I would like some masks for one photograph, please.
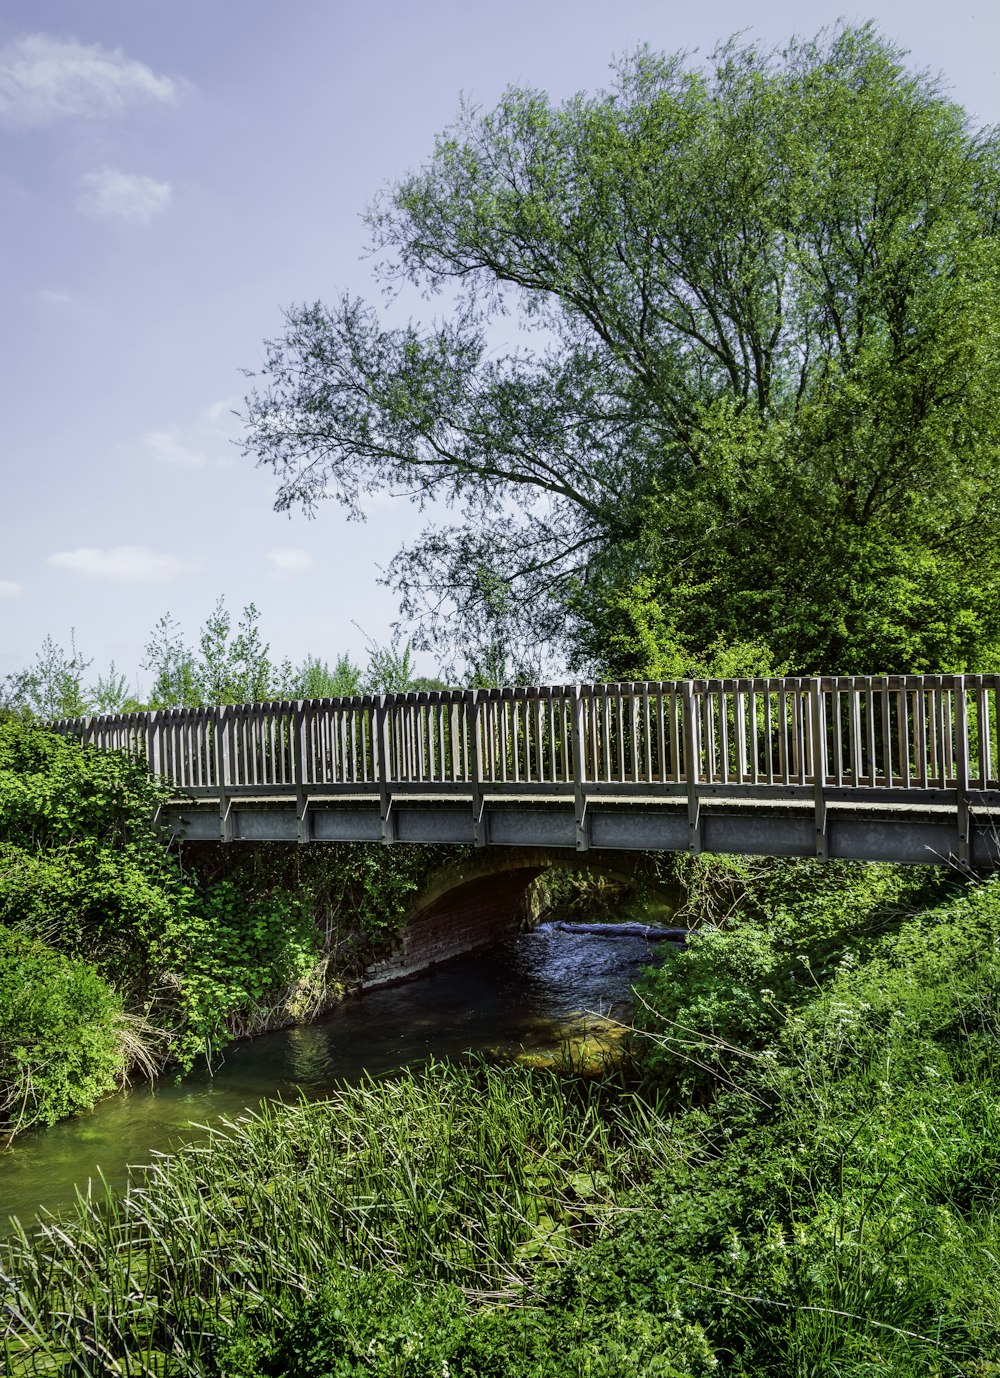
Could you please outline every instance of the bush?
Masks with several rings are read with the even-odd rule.
[[[711,1042],[711,1025],[667,1026],[652,1066],[673,1081],[686,1056],[698,1059],[708,1109],[686,1113],[684,1121],[701,1124],[706,1156],[697,1170],[664,1182],[660,1249],[689,1294],[686,1315],[702,1324],[730,1373],[763,1378],[774,1374],[907,1375],[996,1372],[1000,1353],[995,1317],[1000,1304],[1000,1151],[1000,1115],[996,1092],[1000,1065],[1000,880],[957,888],[946,879],[947,893],[906,921],[895,913],[889,929],[866,923],[864,941],[851,942],[820,978],[769,1003],[758,1020],[733,1021],[734,1041],[724,1049]],[[806,904],[798,936],[809,974],[810,934],[823,945]],[[623,1225],[618,1250],[633,1253],[643,1220]]]
[[[387,1273],[375,1271],[357,1276],[342,1274],[331,1281],[289,1322],[279,1322],[269,1335],[234,1341],[220,1355],[217,1372],[224,1378],[429,1378],[576,1378],[583,1374],[596,1378],[697,1378],[715,1368],[712,1352],[699,1327],[685,1323],[672,1305],[656,1312],[628,1305],[593,1309],[583,1302],[573,1308],[545,1305],[473,1306],[457,1287],[421,1287]]]
[[[793,1010],[807,1003],[839,972],[871,953],[884,935],[938,891],[954,887],[950,878],[933,869],[857,863],[757,862],[733,858],[701,858],[687,877],[692,896],[684,916],[699,925],[703,913],[716,919],[700,926],[682,951],[639,983],[638,1026],[657,1037],[645,1050],[646,1072],[659,1089],[683,1100],[708,1097],[729,1083],[736,1067],[768,1044]]]
[[[131,1006],[142,1008],[157,974],[157,942],[194,898],[153,819],[167,791],[149,777],[143,763],[120,752],[103,752],[25,719],[12,718],[0,723],[0,924],[27,929],[61,951],[92,961]]]
[[[156,812],[169,790],[148,776],[144,762],[121,752],[105,752],[60,735],[29,718],[11,715],[0,720],[0,925],[25,931],[67,956],[91,962],[133,1013],[156,1023],[172,1035],[171,1056],[183,1069],[228,1039],[314,1013],[331,989],[337,991],[397,932],[407,898],[438,859],[430,849],[400,849],[399,854],[371,846],[307,849],[269,844],[247,848],[185,847],[180,855],[155,825]]]
[[[35,1124],[48,1125],[87,1106],[120,1083],[126,1071],[127,1057],[122,1032],[124,1022],[121,1001],[91,965],[58,953],[44,943],[20,931],[0,928],[0,1133],[9,1135]]]

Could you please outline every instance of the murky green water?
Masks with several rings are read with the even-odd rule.
[[[623,939],[548,931],[544,928],[464,957],[403,985],[363,994],[309,1026],[268,1034],[229,1049],[212,1076],[197,1072],[176,1085],[166,1077],[152,1087],[144,1084],[101,1102],[91,1112],[44,1131],[23,1136],[0,1159],[0,1222],[13,1213],[27,1221],[40,1207],[55,1211],[72,1200],[75,1186],[100,1172],[115,1186],[123,1184],[128,1165],[148,1161],[153,1153],[197,1136],[198,1128],[220,1116],[233,1117],[262,1098],[320,1096],[337,1081],[381,1074],[426,1057],[454,1057],[470,1050],[536,1048],[558,1043],[560,1026],[579,1011],[627,1020],[631,1012],[631,985],[642,967],[661,960],[662,950],[639,938]]]

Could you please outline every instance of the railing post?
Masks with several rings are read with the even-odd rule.
[[[293,776],[296,792],[297,830],[297,838],[300,843],[309,841],[311,833],[310,820],[308,816],[308,798],[306,793],[304,735],[304,726],[305,716],[304,701],[300,699],[295,702],[291,728],[293,736],[292,745],[292,758]]]
[[[476,848],[486,846],[483,792],[483,776],[480,727],[480,701],[479,692],[475,689],[468,689],[466,699],[466,706],[469,743],[470,782],[472,795],[472,807],[474,840]]]
[[[693,681],[687,679],[683,684],[681,697],[682,705],[682,721],[685,760],[685,775],[687,787],[688,821],[689,834],[688,851],[696,856],[702,849],[700,806],[700,796],[698,791],[699,775],[698,723]]]
[[[460,783],[462,771],[461,730],[461,704],[453,701],[448,706],[451,765],[451,781],[456,787]],[[442,708],[442,729],[444,722],[444,712]]]
[[[586,815],[586,760],[584,730],[584,707],[581,686],[578,682],[574,687],[572,710],[572,766],[574,790],[576,836],[576,847],[578,851],[588,850],[589,842]]]
[[[392,800],[390,786],[391,753],[389,715],[386,694],[379,694],[376,710],[376,729],[375,734],[377,777],[379,789],[381,830],[382,842],[389,844],[395,841],[395,820],[392,816]]]
[[[826,860],[829,856],[829,844],[827,824],[827,811],[825,790],[827,770],[825,699],[821,679],[815,677],[810,683],[812,730],[812,756],[811,767],[813,778],[815,814],[815,853],[818,858]]]
[[[214,709],[213,728],[213,750],[216,781],[219,797],[218,803],[219,815],[220,840],[224,842],[231,840],[230,835],[231,831],[229,814],[230,810],[226,787],[229,782],[229,745],[227,735],[227,707],[221,706]]]
[[[964,676],[955,676],[955,753],[958,853],[958,860],[960,867],[968,870],[971,866],[971,854],[969,780],[969,747],[967,694]]]

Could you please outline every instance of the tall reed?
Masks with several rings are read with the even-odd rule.
[[[659,1153],[649,1152],[655,1133],[648,1119],[633,1136],[627,1117],[615,1114],[609,1087],[511,1068],[436,1065],[389,1080],[340,1089],[325,1102],[265,1106],[135,1173],[126,1192],[117,1196],[100,1183],[80,1198],[68,1218],[19,1227],[0,1253],[7,1290],[2,1352],[10,1375],[104,1372],[129,1378],[199,1374],[240,1315],[290,1312],[337,1268],[356,1272],[376,1267],[458,1285],[468,1294],[498,1298],[514,1296],[532,1264],[561,1258],[592,1235],[623,1193],[642,1184],[670,1139],[664,1127]]]

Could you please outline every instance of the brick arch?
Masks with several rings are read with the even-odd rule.
[[[516,934],[531,926],[537,917],[532,908],[532,882],[550,869],[597,871],[625,882],[631,879],[643,854],[619,851],[605,852],[590,849],[583,858],[575,851],[539,848],[492,848],[466,854],[434,871],[411,901],[396,949],[365,972],[365,987],[402,980],[474,949]]]

